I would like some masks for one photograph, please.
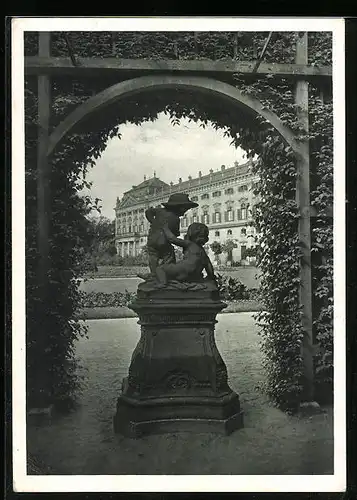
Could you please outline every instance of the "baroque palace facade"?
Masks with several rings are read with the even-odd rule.
[[[148,207],[161,205],[162,202],[166,202],[171,194],[182,192],[188,194],[191,200],[199,203],[199,207],[189,210],[181,220],[181,238],[185,234],[189,225],[193,222],[203,222],[209,227],[209,245],[215,241],[224,243],[228,240],[233,240],[237,246],[233,251],[233,262],[244,260],[246,249],[256,246],[256,236],[255,229],[251,226],[257,197],[253,194],[254,187],[258,180],[251,172],[251,160],[240,165],[236,161],[233,167],[227,168],[223,165],[218,171],[210,170],[209,174],[203,176],[201,171],[196,179],[189,176],[188,180],[184,181],[180,178],[178,183],[167,184],[155,176],[144,181],[130,190],[125,192],[122,199],[117,198],[115,210],[115,242],[118,254],[122,256],[131,255],[138,255],[146,244],[149,226],[149,222],[145,219],[145,211]],[[213,252],[209,249],[208,254],[213,258]],[[228,256],[220,255],[221,261]]]

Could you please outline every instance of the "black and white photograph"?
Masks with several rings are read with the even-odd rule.
[[[299,492],[346,490],[345,286],[345,242],[344,19],[324,18],[60,18],[24,18],[12,18],[12,349],[13,479],[15,492],[145,492],[156,491]]]

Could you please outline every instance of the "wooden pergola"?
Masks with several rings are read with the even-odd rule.
[[[25,75],[37,75],[38,83],[38,201],[38,242],[40,258],[39,277],[43,292],[46,295],[49,247],[49,234],[50,206],[48,159],[49,133],[49,122],[51,109],[50,86],[50,77],[60,76],[100,78],[106,76],[116,76],[123,80],[148,75],[168,75],[209,76],[218,80],[230,75],[237,74],[248,76],[271,74],[276,78],[287,78],[295,81],[295,97],[298,119],[306,133],[309,129],[308,104],[309,82],[317,82],[323,86],[331,86],[332,74],[332,67],[317,67],[308,65],[308,51],[307,32],[300,33],[296,45],[295,64],[264,63],[263,58],[271,36],[270,32],[260,56],[256,61],[236,61],[180,60],[161,60],[106,58],[79,58],[75,56],[68,41],[69,58],[56,58],[50,56],[50,32],[40,32],[38,56],[25,57]],[[303,328],[305,333],[303,345],[304,377],[306,382],[304,400],[314,401],[314,373],[313,360],[316,349],[313,336],[311,261],[311,218],[317,215],[310,203],[310,177],[309,144],[307,140],[301,144],[307,154],[297,156],[297,172],[296,199],[300,214],[299,223],[299,236],[303,255],[300,266],[301,287],[300,296],[303,313]]]

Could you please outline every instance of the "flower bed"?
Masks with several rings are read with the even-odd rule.
[[[82,308],[92,308],[115,307],[125,307],[135,299],[137,293],[131,292],[126,291],[124,292],[114,292],[110,293],[96,292],[94,291],[83,294],[81,305]]]
[[[81,306],[82,309],[100,308],[110,308],[127,307],[136,297],[136,292],[130,292],[126,290],[125,292],[116,292],[108,293],[91,291],[93,292],[84,292],[82,297]],[[232,288],[221,294],[224,301],[230,304],[241,303],[250,303],[259,304],[259,300],[258,291],[254,289],[252,290],[245,290],[243,294],[240,288],[236,289]]]

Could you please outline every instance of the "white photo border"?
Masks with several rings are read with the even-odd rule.
[[[345,212],[345,49],[344,45],[345,23],[343,18],[304,18],[282,17],[278,18],[202,17],[166,17],[111,17],[105,18],[45,17],[39,18],[13,17],[12,22],[12,233],[12,375],[13,479],[14,491],[19,492],[255,492],[338,492],[346,490],[346,367],[345,268],[345,233],[346,229]],[[331,31],[333,35],[334,157],[334,256],[334,284],[334,360],[334,387],[339,389],[334,392],[334,475],[290,475],[256,476],[252,475],[196,476],[185,475],[155,476],[144,475],[139,477],[134,475],[108,476],[68,476],[58,475],[35,476],[27,475],[26,456],[26,393],[25,389],[26,367],[25,341],[26,321],[25,292],[25,157],[24,134],[24,58],[23,37],[25,31],[233,31]]]

